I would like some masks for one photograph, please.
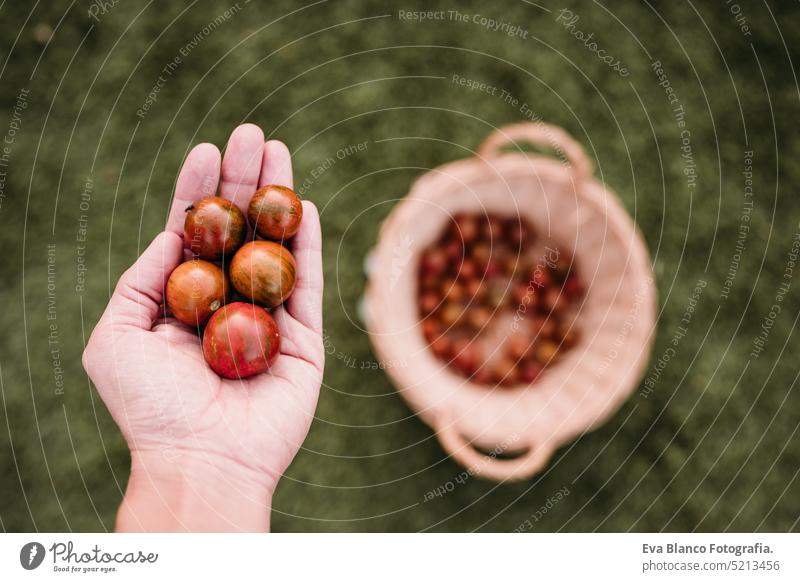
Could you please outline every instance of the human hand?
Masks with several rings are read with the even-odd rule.
[[[215,193],[234,202],[244,211],[257,187],[272,183],[292,187],[291,158],[285,145],[276,141],[265,142],[262,130],[248,123],[232,132],[223,161],[216,146],[201,143],[190,152],[180,172],[166,230],[158,235],[133,266],[123,274],[84,351],[83,364],[130,447],[132,462],[131,478],[117,518],[117,530],[213,530],[268,530],[271,498],[278,481],[305,438],[313,418],[323,373],[321,227],[315,205],[304,200],[302,226],[292,241],[292,250],[297,262],[297,288],[286,303],[272,311],[281,333],[281,355],[266,373],[241,380],[220,379],[205,362],[196,330],[163,316],[163,293],[167,278],[184,257],[183,228],[185,209],[195,200]]]

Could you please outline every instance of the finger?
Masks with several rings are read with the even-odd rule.
[[[221,154],[215,145],[203,143],[194,147],[185,160],[178,177],[172,204],[167,223],[166,230],[182,234],[184,229],[185,214],[186,208],[201,198],[214,195],[217,189],[220,173]]]
[[[312,202],[305,200],[303,204],[303,217],[300,228],[294,238],[292,251],[297,263],[297,276],[295,289],[287,302],[287,308],[290,314],[304,325],[317,332],[322,332],[322,308],[323,278],[321,248],[321,228],[318,210]]]
[[[150,331],[154,320],[162,314],[159,308],[163,301],[165,283],[171,272],[181,262],[183,255],[183,239],[174,232],[165,231],[159,234],[134,264],[121,276],[100,323],[134,327]]]
[[[202,341],[196,331],[180,324],[174,318],[159,318],[153,323],[152,332],[162,336],[169,340],[176,347],[181,345],[200,346]]]
[[[280,353],[306,361],[320,371],[324,370],[325,353],[321,335],[295,319],[282,306],[271,312],[280,332]]]
[[[257,188],[261,171],[264,148],[264,136],[262,131],[258,126],[251,124],[245,124],[236,128],[231,135],[222,162],[219,195],[232,201],[245,213],[251,197]]]
[[[259,188],[270,184],[274,184],[293,188],[293,179],[291,157],[290,153],[287,147],[283,142],[276,140],[270,140],[264,144],[264,152],[259,183]]]

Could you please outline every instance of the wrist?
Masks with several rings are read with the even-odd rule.
[[[216,531],[269,531],[271,502],[275,484],[270,478],[261,478],[234,464],[223,466],[195,455],[181,455],[171,459],[158,452],[131,451],[131,473],[126,492],[118,513],[116,531],[182,531],[187,532]]]

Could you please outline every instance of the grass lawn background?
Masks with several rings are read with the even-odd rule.
[[[7,530],[110,530],[127,479],[129,459],[124,441],[80,366],[81,351],[119,275],[163,226],[177,171],[189,148],[203,140],[223,146],[232,128],[249,120],[287,143],[294,154],[296,184],[322,211],[326,284],[325,329],[335,355],[329,357],[316,420],[303,449],[281,482],[274,500],[273,528],[280,531],[513,530],[530,518],[533,530],[797,530],[800,511],[797,363],[798,279],[787,268],[800,219],[797,54],[800,37],[796,2],[740,3],[748,35],[725,2],[458,2],[240,2],[177,3],[119,2],[92,20],[90,3],[4,3],[0,9],[1,134],[15,121],[0,198],[0,273],[3,285],[0,346],[0,528]],[[376,359],[356,317],[364,285],[363,262],[383,219],[421,171],[461,157],[495,126],[524,119],[519,109],[494,96],[453,83],[453,74],[504,89],[546,121],[563,126],[590,151],[602,178],[636,218],[653,256],[661,310],[652,366],[669,348],[698,281],[706,282],[689,327],[648,398],[635,394],[609,423],[557,453],[548,471],[527,482],[503,486],[472,478],[428,502],[425,494],[455,480],[463,469],[447,458],[429,429],[412,415],[381,371],[359,369]],[[651,64],[660,61],[683,108],[697,170],[697,188],[689,192],[675,114]],[[48,245],[54,245],[54,293],[64,388],[57,394],[48,335]],[[617,75],[556,19],[562,7],[579,16],[576,26],[627,67],[628,77]],[[745,151],[752,151],[753,207],[743,248],[736,248],[745,200]],[[86,289],[77,294],[77,237],[82,213],[87,216]],[[420,22],[400,18],[399,10],[457,10],[468,18]],[[475,14],[519,26],[526,38],[488,29]],[[772,324],[764,350],[757,359],[749,355],[767,317]],[[530,517],[563,487],[570,492],[536,522]],[[166,78],[150,110],[137,115],[161,74]],[[366,150],[336,160],[337,150],[364,142]],[[164,68],[198,37],[176,69],[164,75]],[[738,264],[727,299],[721,293],[733,262]],[[80,208],[87,180],[92,186],[89,208]],[[314,172],[329,157],[337,161],[328,171]],[[12,114],[23,88],[21,117]],[[782,311],[770,320],[771,305],[778,303]]]

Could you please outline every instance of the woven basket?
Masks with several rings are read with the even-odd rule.
[[[539,123],[525,123],[499,128],[486,139],[475,156],[431,170],[416,181],[407,197],[397,204],[381,228],[378,244],[371,255],[368,286],[364,298],[364,315],[373,345],[395,386],[410,406],[436,433],[445,451],[474,474],[498,481],[527,478],[544,468],[555,450],[608,419],[636,387],[648,361],[654,329],[656,297],[648,252],[636,227],[615,196],[592,176],[592,165],[580,145],[559,128]],[[529,386],[497,387],[474,384],[453,372],[430,352],[421,329],[417,303],[417,277],[420,252],[437,239],[456,212],[487,213],[525,217],[541,236],[572,254],[586,290],[576,322],[581,341]],[[521,151],[520,141],[555,150],[563,160]]]

